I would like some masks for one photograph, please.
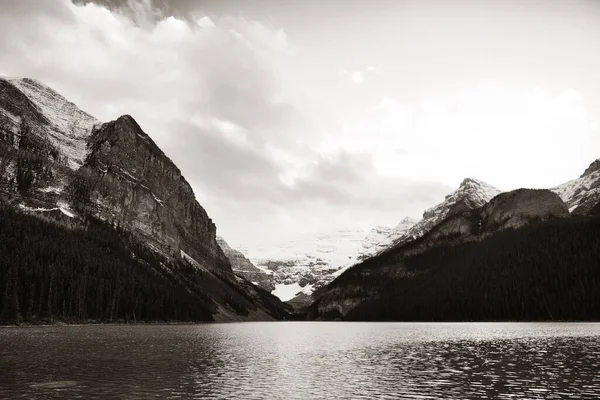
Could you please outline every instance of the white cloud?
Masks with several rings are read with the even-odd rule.
[[[348,121],[346,131],[336,142],[348,149],[362,149],[376,155],[375,163],[380,174],[407,177],[419,180],[439,180],[449,185],[457,185],[463,177],[473,175],[505,189],[520,187],[548,187],[581,174],[582,143],[588,143],[593,135],[594,119],[586,112],[581,94],[572,88],[557,94],[539,88],[523,91],[516,91],[493,86],[482,86],[478,90],[459,92],[445,97],[427,98],[417,102],[402,102],[383,96],[378,107],[373,107],[367,115],[359,119]],[[404,149],[399,155],[397,149]]]
[[[578,84],[570,70],[565,70],[560,81],[564,87],[543,85],[536,90],[532,79],[523,79],[509,68],[528,69],[521,58],[511,61],[510,54],[523,41],[503,41],[494,48],[501,55],[484,65],[465,40],[455,40],[452,35],[439,39],[420,23],[401,25],[406,31],[386,43],[379,29],[364,43],[378,43],[379,54],[352,41],[343,29],[331,30],[327,19],[315,39],[314,29],[295,25],[294,36],[280,27],[242,17],[208,12],[192,1],[194,12],[178,16],[153,6],[165,3],[127,0],[120,9],[108,9],[93,3],[75,5],[68,1],[7,0],[0,14],[0,65],[4,74],[35,77],[47,83],[85,110],[105,121],[130,113],[180,167],[224,236],[232,242],[242,243],[301,231],[306,223],[314,228],[370,228],[369,224],[394,224],[406,215],[414,215],[441,200],[448,187],[424,182],[440,182],[453,187],[469,174],[506,189],[518,186],[548,186],[578,176],[600,149],[598,122],[588,111],[594,108],[585,85]],[[486,73],[514,86],[478,86]],[[448,45],[467,46],[466,52],[450,52]],[[322,35],[328,35],[337,40],[321,41]],[[555,72],[563,64],[549,63]],[[546,71],[530,67],[533,75]],[[578,46],[567,46],[573,56]],[[353,67],[339,71],[339,64]],[[589,67],[587,62],[569,63]],[[539,40],[534,48],[543,50]]]
[[[360,84],[364,83],[364,77],[362,72],[358,71],[354,71],[352,74],[352,79],[356,84]]]

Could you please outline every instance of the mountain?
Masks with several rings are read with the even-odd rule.
[[[600,271],[597,260],[600,256],[600,219],[576,216],[572,218],[565,218],[532,223],[513,230],[502,230],[477,242],[467,242],[454,245],[441,245],[421,254],[407,257],[393,265],[402,272],[392,274],[384,267],[371,269],[368,281],[356,274],[347,276],[343,286],[360,285],[361,290],[372,295],[357,303],[356,298],[346,298],[342,306],[317,309],[313,315],[323,319],[341,318],[345,320],[394,321],[582,321],[598,320],[600,316]],[[339,311],[350,302],[355,302],[342,317]],[[391,265],[381,258],[382,264]],[[354,295],[364,295],[357,291]]]
[[[256,267],[249,259],[245,257],[243,253],[230,247],[226,241],[221,237],[217,236],[217,242],[230,262],[234,273],[239,276],[241,276],[254,284],[259,286],[267,291],[272,292],[275,288],[274,284],[270,278],[270,274],[268,274],[264,271]]]
[[[145,248],[131,254],[152,252],[154,261],[149,267],[159,275],[168,274],[187,290],[209,305],[210,315],[203,314],[203,320],[269,319],[285,316],[287,307],[274,297],[234,274],[230,263],[216,240],[216,226],[196,199],[191,187],[175,165],[140,127],[131,116],[125,115],[114,121],[101,123],[50,88],[32,79],[2,79],[0,83],[0,199],[6,206],[45,220],[44,231],[54,230],[48,224],[64,227],[100,225],[103,238],[108,234],[103,224],[109,224],[117,237],[120,229],[128,232],[127,246],[137,249],[139,243]],[[65,262],[75,264],[73,257],[56,253],[57,257],[65,257]],[[55,218],[57,212],[68,219]],[[21,217],[9,214],[13,219],[21,221]],[[117,284],[107,276],[107,284]],[[23,223],[28,226],[35,223],[28,220]],[[68,276],[80,276],[72,270]],[[137,307],[144,307],[143,302],[137,301]],[[53,245],[45,238],[48,247]],[[18,252],[13,257],[23,257]]]
[[[364,230],[340,230],[327,233],[303,235],[294,240],[272,243],[267,243],[260,247],[248,249],[246,255],[256,267],[267,272],[269,279],[275,287],[273,294],[285,301],[293,298],[298,294],[310,295],[312,291],[326,284],[335,278],[335,273],[356,263],[365,235]]]
[[[593,161],[590,165],[579,178],[567,182],[551,190],[559,195],[567,205],[571,213],[575,215],[587,215],[593,207],[600,201],[600,159]]]
[[[361,261],[373,256],[391,246],[396,241],[408,233],[413,226],[419,222],[419,220],[411,217],[406,217],[393,228],[383,226],[379,226],[372,229],[363,241],[362,248],[357,259]]]
[[[418,287],[425,293],[446,291],[447,284],[465,293],[477,289],[461,284],[473,274],[483,279],[476,270],[480,266],[495,265],[497,259],[512,260],[507,262],[523,264],[522,268],[529,268],[524,260],[546,260],[545,253],[541,249],[547,249],[557,237],[563,238],[562,233],[556,231],[563,225],[576,230],[581,229],[587,236],[591,231],[587,220],[577,223],[570,224],[571,216],[566,205],[557,194],[547,190],[521,189],[500,194],[478,208],[461,207],[445,214],[446,218],[434,225],[421,237],[399,244],[347,270],[326,287],[313,294],[315,301],[311,307],[311,318],[369,318],[365,310],[378,314],[373,310],[400,296],[399,291],[410,289],[411,293]],[[417,319],[435,318],[435,307],[447,307],[441,303],[430,303],[432,308],[426,313],[419,314],[420,301],[427,303],[419,293],[415,301],[407,301],[401,306],[396,303],[385,306],[390,310],[387,318],[404,318],[408,315]],[[561,262],[573,261],[579,254],[575,238],[568,238],[571,253],[564,253],[560,258]],[[516,245],[521,234],[526,235],[529,244],[538,247],[528,250]],[[446,263],[461,270],[455,278],[447,275]],[[511,283],[518,275],[501,275],[507,281],[497,281],[498,285]],[[540,232],[540,243],[535,244],[535,235],[527,230],[530,225]],[[497,243],[516,243],[499,250],[495,247]],[[585,265],[592,269],[592,258],[585,258]],[[485,297],[473,300],[485,304]],[[435,264],[431,264],[432,253],[436,258]],[[396,313],[398,309],[407,314]],[[486,264],[478,264],[474,259]],[[431,288],[423,285],[432,284]],[[595,239],[585,236],[591,241]],[[544,266],[540,265],[541,272]]]
[[[377,227],[371,230],[366,236],[362,230],[344,230],[323,234],[315,234],[282,243],[271,243],[247,252],[246,256],[260,269],[268,273],[267,277],[275,287],[274,294],[283,300],[299,306],[305,306],[312,301],[311,293],[328,284],[355,264],[365,260],[395,245],[407,242],[421,236],[437,223],[453,213],[479,207],[501,192],[487,183],[467,177],[455,191],[446,196],[443,202],[427,210],[421,220],[407,217],[402,220],[393,228]]]
[[[409,229],[407,233],[398,239],[394,241],[392,245],[397,245],[402,244],[420,237],[426,233],[434,226],[449,216],[481,207],[501,192],[494,187],[480,180],[469,178],[465,178],[456,190],[445,196],[445,200],[433,207],[425,211],[421,220]]]

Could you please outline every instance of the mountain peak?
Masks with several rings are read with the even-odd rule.
[[[481,187],[493,187],[493,186],[481,180],[469,177],[465,177],[462,181],[459,186],[459,188],[478,186]]]
[[[590,165],[584,172],[581,176],[581,178],[582,178],[589,175],[594,172],[600,170],[600,158],[592,162]]]

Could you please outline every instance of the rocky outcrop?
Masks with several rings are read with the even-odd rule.
[[[600,171],[600,159],[596,159],[598,160],[593,161],[590,165],[584,172],[580,177],[581,178],[588,176]]]
[[[541,221],[556,218],[565,218],[570,216],[569,212],[565,204],[558,195],[548,190],[519,189],[514,191],[503,193],[497,196],[493,199],[480,210],[481,228],[484,232],[493,232],[504,229],[513,228],[518,228],[534,221]]]
[[[234,273],[240,276],[270,292],[271,292],[275,289],[275,285],[269,275],[264,271],[258,268],[247,258],[239,251],[231,248],[227,242],[221,237],[217,235],[217,242],[230,262]]]

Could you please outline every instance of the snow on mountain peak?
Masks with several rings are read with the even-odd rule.
[[[93,126],[99,122],[95,118],[81,110],[74,104],[70,102],[54,90],[36,80],[28,78],[7,78],[9,82],[26,95],[48,121],[48,139],[66,156],[69,167],[76,169],[82,164],[87,154],[87,139],[91,133]]]
[[[600,159],[593,161],[590,165],[579,178],[569,181],[550,190],[557,194],[567,206],[570,212],[577,214],[584,214],[593,208],[600,200]]]
[[[445,196],[444,201],[435,206],[428,209],[424,212],[422,220],[412,226],[406,233],[391,245],[397,245],[420,237],[430,230],[433,226],[440,222],[453,213],[461,211],[465,209],[475,209],[484,205],[497,195],[502,192],[486,182],[474,178],[466,177],[461,183],[457,189],[451,193]]]

